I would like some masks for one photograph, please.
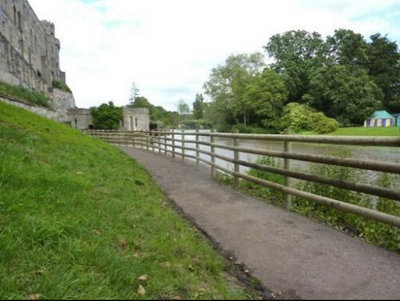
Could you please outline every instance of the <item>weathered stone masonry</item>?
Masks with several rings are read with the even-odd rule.
[[[59,56],[60,46],[60,42],[55,36],[55,25],[47,21],[40,21],[31,7],[27,0],[0,0],[0,80],[15,85],[22,85],[46,93],[51,86],[53,80],[65,83],[65,73],[60,70]]]
[[[0,0],[0,81],[13,85],[20,85],[30,89],[42,92],[52,101],[52,109],[40,108],[6,99],[1,100],[29,110],[51,119],[71,124],[71,126],[82,130],[90,128],[93,124],[90,109],[81,109],[76,107],[74,98],[72,94],[53,88],[51,82],[56,81],[66,84],[66,74],[60,70],[59,54],[60,50],[60,42],[55,36],[55,27],[53,23],[46,21],[40,21],[31,7],[27,0]],[[149,130],[149,112],[145,109],[136,109],[134,110],[124,110],[123,128],[131,130]]]

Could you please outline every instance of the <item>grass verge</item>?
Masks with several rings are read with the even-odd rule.
[[[220,299],[238,299],[257,298],[256,293],[226,276],[231,267],[226,260],[216,253],[206,239],[175,212],[166,198],[144,170],[133,160],[117,149],[71,128],[48,120],[24,110],[0,102],[0,299]]]
[[[50,102],[44,94],[24,88],[20,86],[16,86],[10,85],[0,81],[0,95],[2,95],[24,103],[45,107],[50,107]]]

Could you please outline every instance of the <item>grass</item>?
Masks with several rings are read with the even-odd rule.
[[[400,136],[400,128],[394,127],[369,128],[359,127],[349,127],[347,128],[340,128],[334,132],[329,134],[330,135],[356,136]]]
[[[44,94],[24,88],[21,86],[16,86],[10,85],[0,81],[0,95],[8,97],[18,101],[30,104],[45,107],[50,107],[50,102]]]
[[[68,93],[72,93],[71,89],[64,83],[63,83],[59,81],[53,81],[52,84],[53,87]]]
[[[169,202],[147,173],[133,160],[117,149],[67,126],[48,120],[24,110],[0,102],[0,299],[139,299],[236,299],[257,298],[256,294],[226,275],[231,269],[229,263],[215,251],[206,239],[174,210]],[[145,295],[138,295],[139,284],[145,288]],[[148,275],[147,281],[137,280],[141,275]]]

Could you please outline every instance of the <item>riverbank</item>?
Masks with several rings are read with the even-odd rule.
[[[221,256],[216,253],[210,243],[173,209],[170,202],[140,165],[116,148],[68,127],[10,105],[0,102],[0,297],[6,299],[195,299],[236,299],[257,298],[257,294],[246,288],[227,272],[232,271],[231,265]]]

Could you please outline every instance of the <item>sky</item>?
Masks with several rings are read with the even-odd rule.
[[[169,110],[177,110],[177,105],[181,99],[191,105],[197,93],[203,93],[203,85],[208,79],[212,68],[222,64],[229,55],[243,53],[264,52],[264,47],[272,35],[299,29],[318,32],[324,36],[332,35],[335,29],[344,28],[363,34],[366,38],[375,33],[387,34],[389,39],[400,43],[400,0],[394,0],[192,0],[28,0],[40,19],[44,19],[54,22],[56,26],[56,36],[61,40],[61,50],[60,55],[61,69],[67,73],[67,83],[73,91],[78,107],[87,108],[110,101],[119,106],[128,105],[131,86],[134,81],[140,91],[140,95],[148,98],[151,103],[162,106]]]

